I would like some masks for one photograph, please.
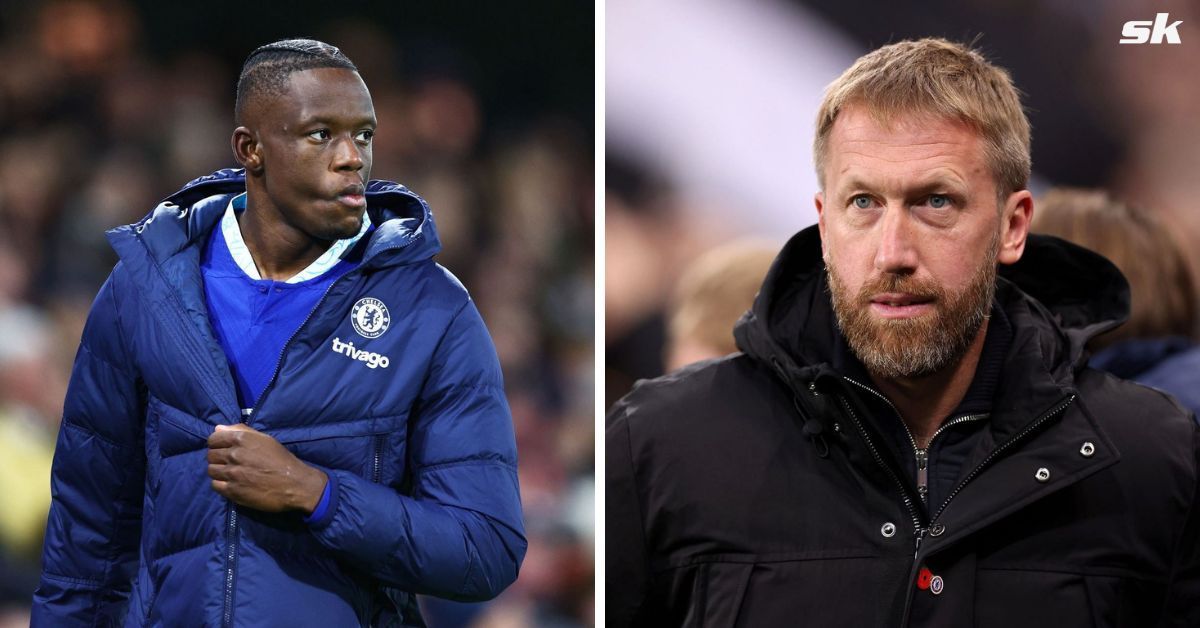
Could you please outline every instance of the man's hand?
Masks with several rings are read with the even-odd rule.
[[[266,512],[280,512],[297,509],[310,515],[319,502],[328,478],[324,472],[304,463],[273,438],[242,424],[230,425],[218,425],[208,440],[208,474],[212,479],[212,487],[216,492],[240,505]]]

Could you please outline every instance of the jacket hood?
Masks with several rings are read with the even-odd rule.
[[[209,233],[221,218],[230,199],[246,190],[244,169],[224,169],[193,180],[164,200],[140,221],[107,231],[110,243],[123,260],[142,251],[136,241],[141,240],[152,257],[160,263],[199,241]],[[441,246],[428,204],[420,197],[402,185],[390,181],[370,180],[366,186],[367,213],[375,227],[365,252],[364,265],[386,266],[428,259],[440,251]]]
[[[1085,343],[1092,337],[1117,327],[1127,319],[1129,311],[1129,287],[1124,277],[1110,261],[1092,251],[1051,236],[1029,234],[1022,258],[1016,264],[999,266],[996,299],[1021,331],[1020,344],[1034,344],[1043,366],[1061,384],[1086,363]],[[811,369],[828,369],[840,336],[831,307],[818,227],[813,225],[792,237],[775,260],[753,305],[734,328],[739,350],[771,365],[776,369],[807,371],[806,379],[816,378]]]

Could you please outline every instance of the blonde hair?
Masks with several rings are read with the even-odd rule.
[[[1128,323],[1093,340],[1088,347],[1095,350],[1125,339],[1192,335],[1198,321],[1195,287],[1182,249],[1166,225],[1149,212],[1141,211],[1114,199],[1104,190],[1066,188],[1054,188],[1035,204],[1038,208],[1031,226],[1031,231],[1057,236],[1098,252],[1114,263],[1127,278],[1131,291],[1131,311]]]
[[[984,139],[986,155],[1001,197],[1026,188],[1031,171],[1029,122],[1020,103],[1020,97],[1007,71],[989,63],[977,50],[936,37],[913,41],[903,41],[880,48],[861,57],[828,87],[818,113],[813,151],[818,178],[823,188],[829,136],[840,112],[848,106],[863,105],[878,123],[888,125],[900,116],[916,114],[961,121],[975,130]]]
[[[717,356],[735,352],[736,348],[732,333],[734,325],[743,313],[749,309],[778,251],[775,247],[762,242],[746,240],[733,242],[708,251],[693,262],[680,279],[672,299],[669,321],[669,341],[672,346],[687,341],[709,348]]]

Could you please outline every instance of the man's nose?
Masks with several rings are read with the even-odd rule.
[[[352,137],[350,138],[341,138],[336,142],[334,164],[336,170],[342,170],[359,171],[365,166],[362,150]]]
[[[879,224],[878,243],[874,263],[876,270],[887,273],[907,274],[916,270],[918,259],[915,239],[917,235],[913,229],[912,220],[905,207],[891,206],[886,208]]]

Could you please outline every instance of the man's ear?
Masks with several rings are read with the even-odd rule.
[[[231,138],[231,145],[235,158],[241,166],[245,168],[248,174],[261,174],[263,167],[263,162],[261,145],[253,132],[245,126],[239,126],[234,131]]]
[[[1022,257],[1033,214],[1034,204],[1032,194],[1027,190],[1021,190],[1009,195],[1001,214],[1001,232],[1000,249],[998,255],[998,262],[1006,265],[1015,263]]]

